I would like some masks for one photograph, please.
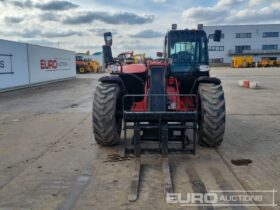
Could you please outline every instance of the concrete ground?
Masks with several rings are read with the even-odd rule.
[[[122,146],[111,148],[102,148],[95,143],[91,126],[91,114],[93,95],[98,79],[103,74],[85,74],[74,80],[0,94],[0,210],[49,209],[156,209],[205,209],[201,207],[184,207],[179,204],[166,204],[164,199],[162,174],[159,156],[147,156],[143,158],[143,172],[141,177],[140,194],[138,201],[130,203],[127,199],[129,184],[134,160],[119,158],[112,159],[110,155],[122,155]],[[198,147],[196,156],[188,155],[170,155],[171,171],[175,192],[182,193],[183,198],[188,192],[195,192],[220,190],[225,195],[233,195],[232,190],[246,191],[263,190],[277,190],[274,202],[277,206],[273,209],[280,209],[280,105],[280,68],[233,69],[227,68],[212,68],[212,74],[222,79],[225,92],[227,113],[226,132],[223,144],[217,149],[209,149]],[[250,202],[258,207],[210,207],[206,209],[272,209],[272,207],[263,207],[262,204],[271,203],[272,194],[267,193],[262,201]],[[260,89],[247,89],[237,86],[239,79],[248,79],[259,82]],[[242,158],[252,162],[248,165],[232,165],[232,160],[240,161]]]

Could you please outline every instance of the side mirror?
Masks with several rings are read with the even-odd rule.
[[[110,63],[114,61],[113,58],[112,53],[111,46],[105,45],[103,47],[103,59],[105,64]]]
[[[158,57],[162,58],[163,57],[163,53],[161,52],[157,52],[156,56],[157,54],[157,58]]]
[[[221,38],[222,32],[221,30],[215,30],[214,34],[213,41],[218,42],[220,42]]]
[[[112,41],[113,43],[112,38],[112,33],[111,32],[107,32],[105,33],[104,34],[104,38],[106,47],[107,46],[112,46]]]

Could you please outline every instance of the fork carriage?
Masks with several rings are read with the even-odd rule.
[[[123,126],[124,136],[125,154],[133,154],[137,157],[140,157],[142,153],[159,153],[165,157],[171,152],[182,152],[195,154],[198,126],[198,115],[197,107],[192,107],[192,111],[184,112],[186,111],[174,111],[170,112],[156,111],[139,111],[141,110],[134,111],[133,109],[123,110]],[[140,95],[124,95],[124,105],[126,100],[132,100]],[[149,96],[143,94],[143,97],[161,97],[166,99],[171,96],[154,94]],[[131,140],[127,139],[127,130],[133,130],[133,136]],[[171,95],[177,97],[197,97],[194,95]],[[188,131],[192,131],[192,139],[190,136]]]

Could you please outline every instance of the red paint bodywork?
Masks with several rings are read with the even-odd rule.
[[[130,65],[125,65],[121,68],[123,68],[123,72],[126,73],[133,73],[131,74],[139,73],[143,73],[147,71],[147,66],[144,64],[128,64]]]
[[[167,78],[166,79],[166,93],[168,98],[169,104],[168,102],[169,107],[167,107],[168,111],[194,111],[196,106],[196,97],[194,96],[186,96],[180,95],[180,83],[175,77],[171,76]],[[142,64],[132,64],[123,66],[123,72],[126,73],[133,73],[135,74],[148,72],[151,67],[156,66],[161,66],[165,68],[169,65],[165,62],[155,61],[151,61],[146,64],[148,65]],[[145,83],[145,93],[144,98],[142,101],[136,102],[132,105],[131,111],[138,112],[143,112],[148,111],[148,100],[147,95],[149,88],[149,77],[148,79]]]

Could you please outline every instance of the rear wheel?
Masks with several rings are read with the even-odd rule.
[[[225,130],[225,102],[223,89],[221,85],[209,84],[203,84],[203,83],[199,85],[200,106],[201,110],[200,125],[198,135],[199,142],[201,146],[212,147],[217,147],[222,143]]]
[[[80,67],[79,69],[79,73],[85,73],[85,68],[84,67]]]
[[[100,83],[96,88],[94,96],[93,107],[92,118],[93,132],[97,143],[103,146],[111,146],[119,143],[122,125],[122,119],[116,115],[116,111],[117,113],[118,100],[120,97],[120,90],[118,84],[112,84]]]

